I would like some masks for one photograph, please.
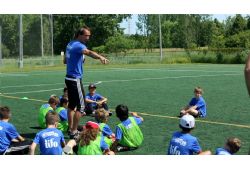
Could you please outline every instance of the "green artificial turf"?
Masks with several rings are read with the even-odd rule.
[[[142,145],[138,150],[120,153],[118,154],[158,155],[162,155],[166,153],[169,141],[173,132],[179,130],[177,117],[181,108],[186,105],[193,96],[193,90],[195,86],[201,86],[204,90],[204,97],[207,103],[207,117],[203,119],[211,123],[196,121],[196,127],[192,133],[197,137],[203,150],[211,150],[214,154],[216,147],[223,147],[225,140],[229,137],[234,136],[242,139],[242,147],[237,154],[247,154],[250,146],[249,142],[250,121],[249,117],[250,109],[249,97],[246,90],[243,73],[243,65],[222,65],[202,64],[148,65],[141,65],[105,66],[99,66],[94,68],[86,67],[83,82],[84,86],[91,82],[103,81],[97,87],[97,92],[101,94],[109,99],[108,104],[113,110],[117,104],[127,104],[130,110],[150,115],[142,115],[145,120],[141,126],[144,136],[144,141]],[[30,99],[47,100],[51,94],[61,95],[64,82],[65,70],[63,68],[47,71],[39,70],[25,72],[5,73],[0,74],[0,93],[7,96],[12,96],[20,98],[26,97]],[[0,96],[0,105],[7,105],[11,108],[13,117],[11,121],[16,127],[18,131],[26,137],[32,139],[39,130],[32,128],[37,126],[38,111],[43,102],[24,99],[19,99]],[[115,126],[119,121],[114,114],[110,119],[108,123],[114,132]],[[220,122],[239,125],[247,125],[249,128],[229,125],[213,124],[210,122]],[[89,117],[85,117],[81,119],[81,124],[94,118]],[[68,139],[66,133],[64,138]],[[39,92],[30,92],[32,91],[41,91]]]

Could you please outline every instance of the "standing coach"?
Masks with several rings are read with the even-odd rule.
[[[87,27],[83,27],[78,30],[77,31],[74,36],[74,40],[73,40],[69,42],[66,48],[66,55],[64,60],[64,64],[67,64],[65,83],[68,89],[68,98],[69,102],[68,107],[68,116],[69,130],[69,134],[70,138],[74,138],[77,133],[77,127],[79,123],[81,115],[85,114],[84,110],[85,108],[85,96],[84,89],[82,83],[83,71],[83,67],[82,69],[85,59],[85,55],[89,56],[95,59],[99,59],[102,64],[106,64],[110,61],[104,57],[91,50],[87,49],[86,44],[91,36],[91,32],[89,28]],[[75,109],[76,107],[76,111],[74,111]]]

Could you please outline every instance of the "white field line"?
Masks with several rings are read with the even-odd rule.
[[[5,95],[6,94],[19,94],[34,93],[38,93],[50,91],[56,91],[64,89],[62,88],[58,88],[54,89],[49,89],[43,90],[29,91],[16,92],[6,93],[1,93]],[[97,84],[95,85],[100,84],[103,82],[99,81],[93,84]],[[88,86],[89,85],[84,85],[84,87]]]
[[[103,69],[87,70],[83,71],[87,73],[90,72],[112,72],[129,71],[161,71],[178,72],[204,72],[221,73],[238,73],[241,71],[219,71],[203,70],[199,70],[191,69],[193,70],[184,69],[182,68],[181,70],[177,68],[147,68],[149,69],[145,68],[113,68],[109,69]],[[30,74],[30,76],[35,76],[44,75],[48,73],[38,73],[36,74]],[[55,73],[58,74],[58,73],[59,72]],[[60,73],[61,75],[61,72]]]
[[[112,80],[102,81],[103,83],[118,82],[123,82],[136,81],[140,81],[155,80],[169,79],[173,79],[188,78],[192,78],[207,77],[211,77],[226,76],[234,76],[243,75],[241,74],[220,74],[216,75],[205,75],[189,76],[184,76],[172,77],[166,76],[166,77],[150,78],[133,79],[121,80]]]
[[[27,87],[37,87],[44,86],[59,85],[65,85],[65,83],[52,83],[50,84],[41,84],[27,85],[20,85],[10,86],[6,86],[0,87],[0,89],[12,88]],[[87,83],[91,83],[89,82],[84,82]]]
[[[125,69],[120,68],[120,70],[111,70],[114,71],[146,71],[144,70],[149,71],[162,70],[172,72],[195,72],[212,73],[240,73],[242,72],[232,71],[213,71],[197,70],[178,70],[162,69],[129,69],[123,68]],[[36,87],[43,86],[58,85],[62,84],[62,85],[65,83],[53,83],[49,84],[42,84],[26,85],[20,85],[10,86],[6,86],[0,87],[0,89],[10,88],[23,87]],[[90,72],[105,72],[105,70],[101,71],[102,70],[98,71],[87,71]],[[37,74],[35,75],[39,75],[41,74]],[[85,83],[89,83],[91,82],[87,82]]]
[[[121,82],[139,81],[155,80],[172,79],[189,78],[193,78],[208,77],[212,77],[229,76],[238,76],[243,74],[218,74],[216,75],[205,75],[189,76],[185,76],[171,77],[167,76],[163,77],[149,78],[133,79],[116,80],[110,80],[98,81],[97,83],[99,82],[104,83]],[[64,88],[59,88],[57,89],[51,89],[45,90],[31,91],[19,92],[3,93],[4,94],[14,94],[31,93],[37,93],[49,91],[61,90]],[[87,86],[86,84],[85,86]]]
[[[0,87],[0,89],[10,88],[25,87],[35,87],[44,86],[57,85],[61,85],[62,84],[62,85],[66,83],[52,83],[54,84],[41,84],[27,85],[20,85],[10,86],[6,86]]]
[[[17,74],[13,73],[0,73],[0,77],[7,77],[12,76],[10,77],[16,76],[14,77],[25,76],[29,76],[29,74],[25,74],[15,73]]]

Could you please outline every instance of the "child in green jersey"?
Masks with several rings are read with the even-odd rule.
[[[129,116],[129,112],[128,107],[125,105],[121,105],[123,104],[116,106],[116,116],[118,117],[121,122],[121,123],[116,126],[116,130],[115,134],[116,140],[113,144],[111,148],[114,151],[123,151],[137,149],[142,143],[144,138],[140,128],[138,125],[139,125],[143,122],[143,118],[139,116],[138,115],[138,114],[134,112],[130,112],[131,116]]]

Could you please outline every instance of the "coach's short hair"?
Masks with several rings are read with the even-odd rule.
[[[0,106],[0,119],[6,119],[10,118],[10,108],[7,106]]]
[[[119,121],[123,121],[127,119],[128,117],[129,111],[127,106],[125,105],[121,104],[117,106],[116,109],[116,116],[121,120]]]
[[[77,30],[74,35],[74,39],[78,38],[79,35],[84,35],[84,34],[86,30],[91,31],[89,27],[85,26],[83,26],[83,27]]]
[[[58,122],[59,122],[59,118],[58,114],[54,111],[50,111],[46,114],[45,118],[47,126],[48,125],[55,125],[57,121]]]

